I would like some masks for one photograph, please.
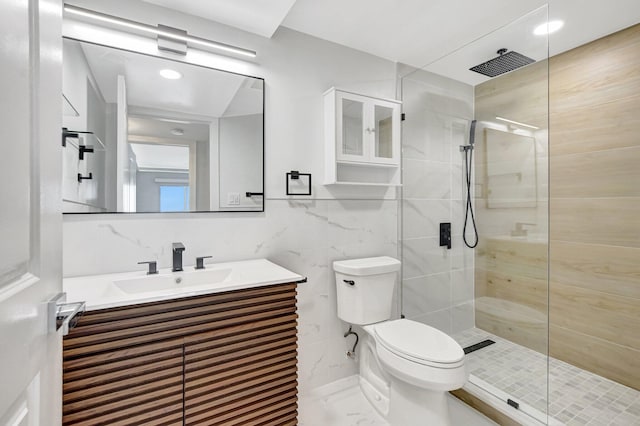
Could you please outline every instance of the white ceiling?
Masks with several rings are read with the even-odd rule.
[[[552,56],[640,22],[640,0],[421,0],[157,0],[145,1],[229,25],[270,38],[280,25],[384,58],[418,67],[422,67],[494,31],[535,10],[548,4],[549,19],[563,19],[566,26],[550,39],[549,49]],[[460,53],[475,60],[470,66],[493,58],[497,49],[504,47],[514,51],[527,43],[531,28],[523,28],[499,32],[486,39],[481,51],[469,49]],[[474,78],[462,79],[473,84]]]
[[[296,0],[178,0],[142,0],[148,3],[151,3],[218,22],[269,38],[274,34]]]
[[[130,145],[136,157],[136,162],[139,169],[152,169],[189,171],[189,146],[168,145],[148,144],[131,143]]]
[[[284,26],[389,59],[418,67],[426,65],[546,4],[547,0],[428,0],[321,0],[298,0],[284,21]],[[556,54],[640,22],[640,0],[549,0],[549,19],[563,19],[566,26],[550,40],[550,54]],[[511,39],[505,34],[505,38],[496,43],[493,55],[485,60],[495,56],[495,50],[501,47],[512,49],[509,45]]]
[[[546,59],[548,54],[548,36],[538,36],[533,34],[533,29],[547,21],[547,12],[545,8],[540,8],[503,27],[486,35],[434,62],[423,68],[428,71],[448,77],[474,86],[490,79],[490,78],[469,69],[474,66],[485,62],[498,56],[497,49],[506,48],[510,51],[515,51],[537,61]]]
[[[178,141],[208,141],[210,129],[208,124],[203,123],[191,122],[184,120],[178,120],[166,121],[163,119],[145,116],[139,116],[130,114],[128,118],[128,132],[130,136],[140,136],[156,138],[171,139]],[[183,135],[176,135],[171,132],[175,129],[179,129],[183,131]]]

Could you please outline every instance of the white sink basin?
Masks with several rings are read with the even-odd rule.
[[[124,279],[114,281],[115,286],[126,293],[132,294],[171,290],[182,290],[193,289],[202,286],[209,286],[229,280],[232,270],[231,268],[223,268],[221,269],[209,269],[194,271],[165,274],[148,275],[143,277]]]
[[[203,270],[195,270],[193,266],[185,266],[185,271],[175,273],[168,269],[161,269],[157,275],[148,275],[143,271],[65,278],[63,282],[63,289],[67,294],[67,301],[72,302],[85,301],[87,311],[151,302],[250,288],[302,281],[304,277],[279,266],[265,259],[257,259],[244,261],[210,264]]]

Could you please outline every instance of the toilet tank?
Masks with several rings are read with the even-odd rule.
[[[387,320],[391,318],[394,290],[398,272],[401,265],[400,261],[391,257],[384,256],[368,258],[336,261],[332,264],[335,272],[337,293],[337,313],[339,318],[350,324],[365,325]]]

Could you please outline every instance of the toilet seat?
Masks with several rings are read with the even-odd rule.
[[[405,319],[400,319],[376,324],[373,328],[374,337],[378,343],[394,355],[409,361],[435,368],[447,369],[458,368],[464,364],[464,352],[459,344],[452,338],[439,330],[424,324]]]

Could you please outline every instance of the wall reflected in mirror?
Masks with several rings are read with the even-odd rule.
[[[263,196],[264,188],[263,176],[264,150],[264,83],[261,79],[78,41],[64,39],[63,64],[63,158],[63,204],[65,213],[125,213],[219,211],[263,211]]]
[[[534,136],[519,134],[512,131],[504,131],[485,127],[484,133],[485,161],[485,175],[487,208],[505,208],[524,207],[531,208],[537,206],[537,186],[536,145]],[[518,130],[518,131],[533,135],[533,132]]]

